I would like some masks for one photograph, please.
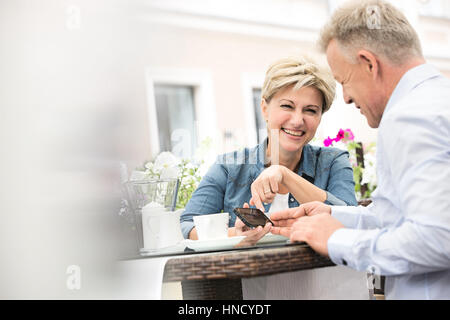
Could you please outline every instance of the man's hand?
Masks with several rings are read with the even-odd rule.
[[[288,237],[290,237],[292,225],[296,223],[299,218],[307,216],[312,216],[325,213],[331,215],[331,207],[323,203],[318,201],[313,202],[305,203],[298,207],[284,210],[277,212],[271,214],[271,219],[275,225],[270,231],[274,234],[279,234]]]
[[[318,253],[324,255],[328,255],[327,243],[330,236],[337,230],[344,227],[339,221],[331,217],[331,207],[321,202],[315,201],[314,202],[306,203],[298,207],[280,211],[271,214],[271,219],[276,225],[270,229],[272,233],[289,237],[292,242],[299,242],[303,241],[307,243]]]
[[[293,242],[299,242],[303,241],[309,244],[315,251],[324,256],[328,256],[328,249],[327,244],[328,240],[335,231],[344,227],[344,225],[327,213],[324,213],[311,216],[305,216],[297,220],[292,226],[290,234],[290,240]]]

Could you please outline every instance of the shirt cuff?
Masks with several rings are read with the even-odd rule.
[[[190,231],[194,228],[195,225],[193,221],[185,221],[181,222],[181,228],[183,236],[186,239],[188,239]]]
[[[327,244],[328,250],[328,254],[330,258],[335,264],[348,266],[352,268],[356,269],[357,263],[352,253],[352,249],[355,243],[361,232],[364,232],[364,230],[358,230],[352,229],[342,228],[335,231],[328,240]]]
[[[347,205],[346,202],[338,198],[329,192],[327,191],[326,190],[327,198],[324,203],[328,205],[330,205],[335,206],[333,205],[341,206],[345,206]]]

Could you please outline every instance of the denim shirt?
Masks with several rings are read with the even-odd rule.
[[[183,237],[188,238],[189,233],[194,226],[193,216],[198,215],[226,212],[230,214],[229,227],[234,226],[236,218],[233,209],[242,206],[251,199],[251,185],[265,168],[267,138],[266,141],[251,149],[247,148],[219,156],[202,180],[192,196],[180,218]],[[349,153],[336,148],[305,145],[303,149],[299,167],[297,174],[301,176],[326,192],[327,196],[325,203],[330,205],[351,206],[357,205],[354,189],[353,171],[349,161]],[[296,207],[301,204],[289,193],[289,208]],[[271,204],[264,205],[265,212],[269,211]]]

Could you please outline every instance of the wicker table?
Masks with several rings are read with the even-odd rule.
[[[250,277],[265,276],[279,273],[324,267],[334,266],[333,262],[327,257],[320,256],[306,244],[292,244],[287,246],[259,248],[250,248],[246,250],[229,251],[221,253],[195,255],[191,255],[184,258],[175,258],[167,261],[165,268],[163,282],[182,281],[183,299],[242,299],[242,292],[241,279]],[[371,198],[359,201],[358,205],[367,206],[371,203]],[[382,277],[382,287],[384,287],[384,277]],[[384,288],[377,293],[383,293]]]
[[[286,272],[330,266],[334,266],[333,262],[326,257],[321,256],[314,251],[306,244],[296,244],[285,246],[275,247],[255,248],[217,253],[193,255],[180,258],[174,258],[167,261],[165,268],[163,282],[181,281],[184,299],[223,299],[238,300],[242,299],[242,293],[241,278],[263,276]]]

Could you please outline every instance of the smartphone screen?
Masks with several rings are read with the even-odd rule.
[[[264,227],[267,222],[269,222],[273,225],[274,225],[272,221],[260,210],[255,208],[235,208],[233,211],[242,221],[245,224],[249,227],[250,227],[254,228],[258,226],[262,226]]]

